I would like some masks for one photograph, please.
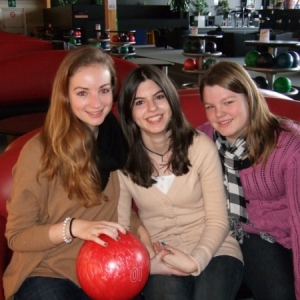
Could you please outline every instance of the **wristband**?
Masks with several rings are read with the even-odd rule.
[[[70,234],[72,238],[77,238],[73,235],[72,230],[72,224],[75,219],[76,218],[72,218],[70,222],[69,231]]]
[[[66,229],[67,223],[72,219],[69,217],[67,217],[64,221],[63,223],[62,232],[63,241],[68,244],[72,242],[73,239],[72,238],[68,239],[67,240],[66,233]]]

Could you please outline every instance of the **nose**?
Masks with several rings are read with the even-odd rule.
[[[222,107],[223,106],[216,106],[215,109],[215,114],[217,118],[218,116],[218,118],[223,116],[225,113],[225,112]]]
[[[157,106],[155,101],[151,100],[149,101],[148,102],[148,108],[151,112],[152,111],[156,110]]]
[[[98,93],[96,94],[91,95],[90,100],[90,106],[94,108],[96,108],[100,107],[101,103],[101,98],[99,94]]]

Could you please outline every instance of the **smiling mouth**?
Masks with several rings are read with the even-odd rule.
[[[101,115],[103,111],[101,109],[100,111],[94,112],[87,112],[87,114],[93,117]]]
[[[226,125],[232,122],[233,119],[229,119],[231,120],[227,120],[218,122],[220,124],[218,125],[224,126],[222,125]]]
[[[156,122],[160,120],[161,118],[162,120],[162,115],[156,115],[158,116],[151,117],[147,119],[148,121],[152,122]]]

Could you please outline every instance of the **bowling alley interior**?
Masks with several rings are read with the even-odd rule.
[[[91,45],[105,51],[114,58],[120,84],[130,69],[139,65],[151,64],[160,68],[170,77],[180,95],[197,95],[199,83],[204,72],[217,62],[225,60],[237,62],[245,68],[266,97],[282,99],[283,106],[300,101],[300,9],[299,0],[128,0],[30,0],[23,1],[13,0],[0,0],[0,88],[0,158],[12,151],[12,147],[20,147],[27,135],[39,130],[43,124],[49,103],[53,78],[61,60],[71,49],[85,45]],[[236,299],[240,300],[253,299],[247,290],[242,290]],[[4,298],[0,288],[0,300]]]

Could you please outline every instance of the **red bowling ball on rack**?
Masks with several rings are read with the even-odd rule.
[[[128,231],[126,234],[119,233],[120,240],[116,241],[105,235],[101,235],[101,239],[108,243],[107,247],[101,246],[92,241],[85,241],[79,251],[76,263],[76,271],[78,280],[82,288],[88,296],[95,300],[130,300],[140,293],[147,281],[150,271],[150,260],[149,255],[145,247],[139,239]]]

